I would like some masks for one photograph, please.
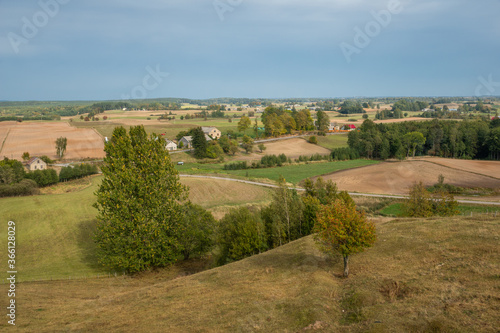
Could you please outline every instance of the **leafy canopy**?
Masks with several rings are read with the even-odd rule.
[[[165,140],[154,134],[148,137],[142,125],[130,129],[129,133],[122,127],[115,128],[112,138],[105,148],[106,155],[102,169],[104,178],[96,193],[97,199],[95,206],[98,210],[95,240],[97,244],[99,262],[107,267],[133,273],[153,267],[168,265],[176,260],[181,249],[178,242],[179,222],[182,215],[181,203],[185,198],[187,189],[179,183],[178,173],[171,162],[170,157],[165,148]]]

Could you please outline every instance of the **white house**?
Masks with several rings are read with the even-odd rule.
[[[27,166],[30,171],[39,170],[43,170],[47,169],[47,165],[44,161],[37,157],[33,157],[27,162]]]
[[[215,127],[202,127],[202,131],[207,135],[214,139],[219,139],[221,136],[221,131],[219,130]],[[207,141],[209,141],[208,139]]]
[[[177,145],[176,143],[172,141],[167,139],[166,142],[166,149],[170,151],[177,150]]]

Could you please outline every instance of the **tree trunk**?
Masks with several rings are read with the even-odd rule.
[[[348,262],[349,261],[348,256],[345,256],[343,257],[344,261],[344,271],[343,275],[346,279],[347,278],[349,273]]]

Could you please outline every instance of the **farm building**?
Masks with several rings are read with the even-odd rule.
[[[31,171],[38,170],[43,170],[47,169],[47,165],[44,161],[37,157],[32,157],[26,164],[27,168]]]
[[[176,143],[172,141],[167,139],[166,142],[166,149],[170,151],[177,150],[177,145]]]
[[[213,139],[219,139],[221,136],[221,131],[219,130],[215,127],[202,127],[202,131]],[[207,141],[209,141],[208,139]]]
[[[182,148],[183,148],[187,149],[192,147],[192,136],[184,136],[179,140],[179,144],[180,146],[182,142]]]
[[[351,131],[356,129],[356,126],[352,124],[347,124],[345,125],[340,129],[345,130]]]
[[[329,125],[328,131],[336,131],[340,130],[340,128],[336,122],[331,122]]]

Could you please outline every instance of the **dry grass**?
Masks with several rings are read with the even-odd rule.
[[[102,279],[19,284],[17,328],[22,331],[44,332],[71,331],[200,332],[297,332],[307,328],[327,332],[497,332],[500,326],[499,265],[498,248],[500,219],[441,219],[376,221],[379,239],[373,248],[351,258],[351,276],[347,279],[341,279],[342,265],[341,260],[326,259],[315,247],[310,236],[272,251],[218,268],[190,275],[202,267],[204,263],[194,264],[192,268],[175,267],[130,277],[122,277]],[[1,299],[0,306],[6,306],[5,298]],[[0,327],[7,327],[4,320]]]

